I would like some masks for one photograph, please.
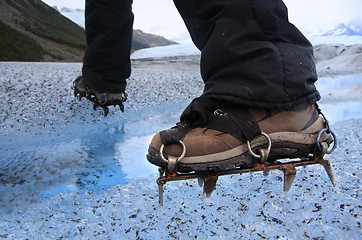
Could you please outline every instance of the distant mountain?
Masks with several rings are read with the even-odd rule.
[[[158,46],[163,46],[175,44],[177,43],[160,36],[152,34],[146,33],[138,29],[133,31],[133,35],[132,48],[133,51],[146,48]],[[52,7],[57,10],[62,14],[74,22],[83,27],[84,27],[84,10],[82,9],[72,9],[65,7],[61,7],[60,11],[59,11],[57,6]]]
[[[0,61],[81,61],[86,45],[84,29],[77,25],[54,9],[39,0],[0,0]]]
[[[59,11],[62,13],[63,12],[73,12],[74,10],[66,7],[62,7],[63,8]]]
[[[343,35],[350,36],[362,36],[362,26],[357,24],[350,24],[346,25],[343,23],[341,23],[335,28],[322,34],[322,36],[339,36]]]
[[[177,43],[169,40],[161,36],[145,33],[142,31],[138,29],[139,30],[133,30],[132,50],[136,50],[153,47],[160,46],[165,46],[174,44],[178,44]]]

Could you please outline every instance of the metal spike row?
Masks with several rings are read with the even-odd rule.
[[[109,113],[109,109],[107,105],[101,104],[94,98],[90,96],[87,96],[89,97],[85,97],[93,103],[93,110],[97,110],[98,107],[101,107],[104,111],[104,116],[106,117]],[[123,113],[124,111],[124,106],[123,104],[119,104],[120,109]],[[114,106],[116,106],[115,104]]]
[[[97,100],[92,97],[88,95],[89,96],[86,96],[87,99],[93,103],[93,110],[95,110],[99,107],[101,107],[104,111],[104,116],[106,117],[108,115],[109,111],[108,107],[106,105],[102,105],[97,102]]]
[[[304,159],[304,158],[297,161],[293,161],[286,163],[275,162],[273,163],[254,163],[254,167],[249,169],[239,169],[219,172],[208,175],[200,175],[196,173],[177,174],[179,173],[171,174],[166,172],[165,176],[165,169],[159,168],[160,176],[157,180],[157,184],[159,185],[159,200],[161,207],[163,204],[163,188],[164,184],[170,181],[177,181],[182,180],[193,179],[197,178],[200,186],[204,185],[204,193],[208,198],[215,188],[218,176],[248,173],[262,171],[265,173],[271,170],[282,170],[284,173],[284,191],[288,191],[291,187],[294,181],[296,174],[296,167],[319,164],[323,165],[333,185],[335,185],[335,179],[333,175],[331,164],[328,160],[324,160],[321,155],[315,154],[314,156]]]

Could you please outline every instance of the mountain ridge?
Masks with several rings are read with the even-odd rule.
[[[132,52],[136,50],[153,47],[158,46],[165,46],[170,45],[177,44],[177,42],[172,41],[162,36],[144,32],[140,29],[133,29],[132,48]],[[84,28],[85,21],[84,17],[85,11],[86,10],[77,8],[75,9],[69,8],[64,6],[60,7],[56,6],[52,6],[53,8],[80,26]]]
[[[0,58],[1,61],[81,61],[86,44],[84,32],[82,28],[65,17],[55,10],[39,0],[0,0],[0,7],[1,25],[0,32],[2,36]],[[37,49],[37,54],[34,55],[34,49]]]
[[[351,23],[347,24],[343,23],[338,24],[335,28],[328,31],[322,34],[322,36],[340,36],[344,35],[349,36],[362,36],[362,26],[360,26],[357,24]]]
[[[56,9],[39,0],[0,0],[0,61],[56,61],[77,62],[82,61],[86,45],[85,33],[84,28],[75,23],[70,19],[64,16]],[[159,36],[148,34],[135,30],[132,47],[133,51],[154,46],[161,46],[174,44],[176,43]],[[78,12],[83,11],[77,9]]]

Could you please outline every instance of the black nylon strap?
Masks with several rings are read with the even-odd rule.
[[[164,145],[176,144],[185,137],[189,127],[194,128],[200,127],[202,128],[206,127],[207,128],[216,130],[230,134],[243,142],[252,141],[256,136],[261,135],[261,131],[257,123],[247,109],[239,105],[231,104],[225,104],[221,109],[228,114],[223,116],[212,114],[213,112],[218,106],[205,96],[201,96],[201,97],[194,99],[183,112],[180,119],[182,123],[188,123],[179,125],[174,128],[160,132],[161,140]]]
[[[215,115],[210,115],[209,117],[209,121],[207,125],[207,128],[230,134],[231,135],[243,142],[246,142],[247,139],[237,126],[234,123],[230,117],[219,116]]]
[[[178,144],[180,140],[183,140],[189,128],[187,124],[180,124],[173,128],[166,130],[160,132],[161,141],[164,145],[177,144]]]
[[[259,135],[261,135],[261,131],[257,123],[252,116],[248,110],[239,106],[238,107],[232,106],[228,106],[224,109],[229,115],[231,119],[237,127],[242,133],[248,141],[252,141],[253,139]]]
[[[227,133],[237,138],[241,141],[245,143],[247,140],[251,141],[257,136],[261,134],[260,128],[249,112],[245,109],[240,109],[240,107],[236,108],[231,108],[227,107],[224,108],[228,115],[227,116],[209,115],[209,120],[206,126],[208,128],[216,130]]]

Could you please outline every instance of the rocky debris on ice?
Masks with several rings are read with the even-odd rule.
[[[298,170],[295,181],[289,193],[282,193],[282,172],[273,170],[267,177],[257,173],[221,177],[211,198],[204,198],[196,180],[167,183],[165,187],[165,203],[163,209],[158,206],[157,170],[147,162],[145,155],[150,138],[160,129],[168,128],[178,121],[179,114],[190,101],[202,93],[203,85],[198,68],[199,55],[189,56],[169,56],[165,58],[142,58],[133,60],[133,74],[128,83],[129,100],[126,104],[126,113],[122,114],[118,109],[112,108],[108,117],[104,118],[101,110],[93,111],[89,101],[73,99],[71,87],[72,81],[80,73],[81,65],[77,63],[0,63],[0,136],[0,237],[12,239],[228,239],[361,239],[361,164],[362,146],[361,129],[361,73],[344,68],[334,72],[350,75],[322,75],[317,85],[322,95],[321,108],[331,120],[332,127],[338,137],[338,149],[329,156],[338,184],[333,188],[322,166],[309,166]],[[343,55],[339,48],[326,49],[322,46],[319,51],[321,55],[320,63]]]

